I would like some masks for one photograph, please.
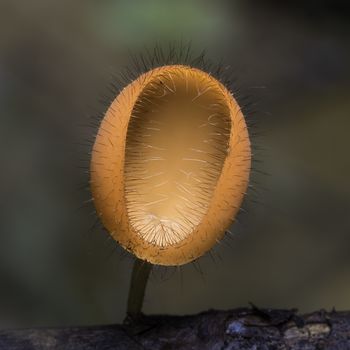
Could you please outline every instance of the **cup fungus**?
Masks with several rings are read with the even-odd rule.
[[[91,188],[96,210],[104,226],[115,240],[141,260],[154,264],[170,266],[184,264],[194,260],[209,251],[223,236],[225,231],[234,219],[240,206],[248,184],[251,162],[250,143],[245,119],[237,102],[228,89],[214,77],[202,70],[190,66],[177,64],[158,67],[142,74],[123,89],[110,105],[101,123],[93,147],[91,165]]]

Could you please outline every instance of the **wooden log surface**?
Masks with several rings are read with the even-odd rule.
[[[285,350],[289,349],[318,350],[324,349],[335,350],[350,350],[350,312],[319,311],[304,315],[300,315],[294,310],[284,310],[262,309],[252,306],[252,308],[246,308],[224,311],[211,310],[199,314],[186,316],[169,316],[165,315],[143,316],[138,319],[118,325],[79,327],[4,330],[0,331],[0,350],[45,350],[49,349],[86,350],[146,350],[196,349],[204,350],[208,349],[217,350]]]

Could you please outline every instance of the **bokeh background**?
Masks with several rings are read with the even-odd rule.
[[[201,272],[191,264],[176,272],[156,270],[148,287],[144,308],[146,313],[189,314],[212,308],[224,309],[245,306],[250,302],[262,307],[297,307],[302,313],[321,308],[350,309],[350,185],[349,139],[350,115],[350,13],[346,1],[225,1],[185,0],[175,1],[153,0],[96,1],[88,0],[0,0],[0,319],[0,327],[106,324],[123,321],[133,259],[124,255],[98,226],[91,229],[94,219],[90,208],[79,209],[89,194],[81,188],[88,175],[77,159],[86,157],[85,139],[93,136],[77,126],[85,123],[87,116],[98,110],[97,103],[110,78],[111,70],[117,72],[128,63],[127,49],[137,52],[153,47],[156,41],[192,40],[194,51],[206,49],[210,60],[221,60],[231,66],[243,95],[249,96],[258,122],[259,137],[253,139],[263,149],[256,152],[260,162],[251,177],[258,192],[258,203],[248,197],[244,205],[246,210],[231,229],[235,236],[229,247],[223,244],[215,248],[213,256],[200,259]]]

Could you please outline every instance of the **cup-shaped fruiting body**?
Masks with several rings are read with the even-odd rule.
[[[251,161],[250,143],[245,119],[237,102],[225,86],[209,74],[196,68],[182,65],[167,65],[149,71],[141,75],[122,90],[109,107],[101,123],[93,148],[91,164],[91,188],[97,213],[112,237],[126,249],[141,259],[160,265],[182,265],[195,259],[211,249],[223,236],[225,231],[235,218],[248,184]]]

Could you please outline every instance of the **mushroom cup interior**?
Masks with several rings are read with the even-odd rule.
[[[174,67],[154,75],[140,93],[132,111],[127,132],[124,171],[124,187],[128,218],[133,229],[147,242],[163,247],[177,244],[190,236],[207,212],[229,148],[231,125],[230,110],[219,83],[206,73],[192,69],[179,69]]]

